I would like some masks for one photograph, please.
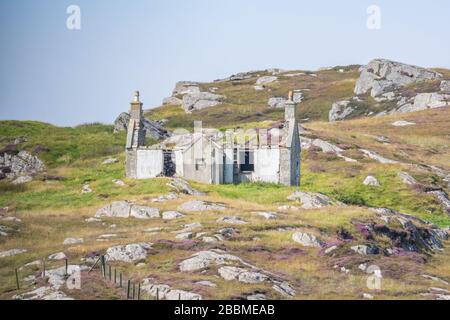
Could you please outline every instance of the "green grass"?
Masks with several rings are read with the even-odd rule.
[[[12,142],[12,138],[23,136],[28,140],[19,147],[26,150],[31,151],[38,145],[48,148],[50,152],[44,152],[38,155],[45,163],[48,167],[53,167],[70,164],[79,159],[87,159],[116,154],[123,150],[125,141],[125,132],[114,134],[112,125],[93,124],[81,125],[73,128],[69,127],[58,127],[45,123],[33,121],[0,121],[0,146],[4,146]]]

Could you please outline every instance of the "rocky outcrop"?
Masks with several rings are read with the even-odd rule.
[[[357,162],[357,160],[347,157],[342,154],[344,151],[343,149],[327,141],[319,139],[310,139],[305,137],[301,137],[301,148],[305,150],[309,150],[312,146],[319,148],[325,153],[333,153],[337,155],[338,157],[343,159],[347,162]]]
[[[350,106],[351,102],[350,100],[344,100],[333,103],[332,107],[329,113],[329,121],[332,122],[340,121],[346,119],[355,111],[355,107],[351,105]]]
[[[81,244],[85,241],[81,238],[76,238],[70,237],[72,238],[67,238],[63,241],[63,245],[72,245]]]
[[[181,211],[193,212],[198,211],[211,211],[224,210],[227,208],[222,204],[218,203],[214,203],[197,200],[194,200],[181,204],[178,209]]]
[[[450,80],[443,80],[440,85],[440,89],[441,91],[446,93],[450,93]]]
[[[115,201],[108,205],[103,207],[96,212],[95,217],[98,218],[104,217],[121,218],[127,218],[131,217],[139,219],[145,219],[160,218],[160,214],[159,209],[145,206],[137,205],[127,201]]]
[[[37,157],[32,155],[26,151],[17,151],[15,147],[1,149],[0,152],[0,177],[7,178],[15,180],[22,176],[30,177],[45,170],[45,166],[43,162]],[[17,184],[28,182],[31,180],[26,177],[25,181],[16,181]]]
[[[385,224],[377,224],[371,227],[374,233],[385,236],[391,240],[392,248],[388,252],[395,254],[402,250],[412,252],[423,252],[434,251],[443,249],[443,241],[448,239],[448,232],[432,224],[419,218],[390,209],[384,208],[376,208],[372,209]],[[398,225],[402,226],[399,229]]]
[[[265,76],[258,78],[256,82],[256,85],[265,85],[276,81],[279,79],[275,76]]]
[[[391,124],[394,125],[392,126],[399,127],[411,126],[415,125],[415,123],[402,120],[398,120],[400,121],[397,121]]]
[[[257,213],[257,215],[262,217],[268,220],[278,219],[276,218],[278,217],[277,214],[274,212],[263,211],[259,212],[255,212],[256,215]]]
[[[220,104],[224,101],[225,97],[221,95],[214,94],[209,92],[198,92],[194,93],[190,93],[183,96],[182,102],[182,106],[186,113],[189,113],[195,110],[199,110],[215,106]]]
[[[389,92],[395,89],[412,83],[439,78],[443,76],[438,73],[431,70],[415,66],[397,62],[383,59],[376,59],[360,69],[361,73],[360,78],[358,79],[354,90],[356,95],[361,95],[370,91],[371,97],[378,97],[384,93]]]
[[[267,271],[259,269],[244,261],[240,258],[234,255],[229,254],[222,250],[218,249],[213,249],[208,251],[202,251],[195,254],[189,258],[181,262],[179,266],[181,272],[197,271],[209,268],[215,266],[219,267],[218,270],[219,275],[226,280],[230,281],[234,280],[249,284],[262,283],[267,283],[271,285],[274,290],[285,296],[295,296],[295,289],[288,283],[278,278],[278,277]]]
[[[179,212],[175,211],[167,211],[162,213],[162,219],[165,220],[171,220],[181,218],[185,216]]]
[[[163,123],[159,121],[152,121],[147,119],[143,119],[143,123],[145,131],[147,137],[157,140],[166,138],[170,137],[170,133],[163,127]],[[114,123],[114,132],[125,131],[127,130],[130,119],[130,115],[124,112],[119,115],[116,119]]]
[[[153,278],[147,278],[143,280],[141,288],[142,291],[150,295],[158,300],[181,300],[185,301],[192,300],[202,300],[202,295],[194,293],[182,290],[172,289],[169,285],[163,284],[157,284]]]
[[[418,183],[416,179],[407,173],[405,172],[399,172],[398,175],[400,179],[401,179],[404,184],[409,185],[417,185]]]
[[[13,256],[27,252],[27,250],[25,249],[13,249],[9,250],[0,252],[0,258],[10,257]]]
[[[316,247],[320,248],[322,245],[321,241],[315,237],[316,236],[307,233],[301,232],[297,232],[292,235],[292,239],[303,246],[308,247]]]
[[[430,194],[434,196],[441,205],[443,209],[446,213],[450,215],[450,200],[448,196],[444,191],[440,190],[435,190],[437,191],[433,191],[427,192]]]
[[[48,256],[49,261],[50,260],[54,260],[57,261],[67,259],[67,257],[64,252],[57,252],[59,253],[55,253]]]
[[[199,87],[200,83],[191,81],[181,81],[176,83],[175,87],[172,93],[172,96],[176,96],[181,95],[198,93],[200,92],[200,88]]]
[[[288,100],[282,97],[273,97],[268,100],[268,104],[269,108],[284,108],[285,106],[285,104]]]
[[[177,105],[177,106],[182,104],[182,100],[176,97],[168,97],[163,99],[163,105]]]
[[[378,162],[384,164],[394,164],[398,163],[397,161],[385,158],[386,157],[383,157],[377,153],[369,150],[364,149],[360,149],[360,150],[365,156]]]
[[[243,220],[242,219],[242,218],[235,216],[224,216],[226,217],[222,217],[217,220],[218,223],[236,224],[246,224],[247,222]]]
[[[398,108],[389,113],[404,113],[420,111],[428,109],[440,108],[450,106],[450,94],[446,94],[434,92],[435,93],[419,93],[415,97],[408,99],[403,97],[397,104]]]
[[[333,204],[333,201],[328,197],[322,194],[318,193],[304,192],[300,191],[296,191],[288,197],[287,198],[288,200],[293,201],[297,201],[301,202],[302,206],[300,206],[304,209],[315,209],[325,207]]]
[[[187,181],[181,178],[173,178],[168,184],[174,191],[185,194],[195,196],[204,196],[205,194],[191,187]]]
[[[360,245],[352,246],[351,249],[352,250],[357,253],[363,255],[375,255],[379,253],[379,248],[376,246],[372,244],[367,244],[369,245]]]
[[[150,248],[151,250],[151,245],[147,243],[135,243],[137,244],[121,245],[112,247],[107,249],[105,257],[107,261],[118,261],[122,262],[129,263],[141,260],[143,260],[147,257],[148,253],[147,253]]]

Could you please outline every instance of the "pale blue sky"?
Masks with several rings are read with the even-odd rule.
[[[372,58],[381,57],[424,66],[438,66],[450,68],[450,0],[421,1],[409,0],[344,0],[340,1],[266,0],[7,0],[0,0],[0,119],[39,120],[61,125],[71,125],[96,121],[111,123],[119,113],[128,109],[133,90],[140,89],[145,109],[158,105],[164,97],[170,95],[176,81],[183,80],[208,81],[243,71],[276,67],[291,69],[315,69],[326,66],[367,63]],[[71,3],[81,7],[81,31],[69,31],[66,27],[66,9]],[[373,4],[380,6],[382,15],[382,30],[370,30],[366,28],[367,7]]]

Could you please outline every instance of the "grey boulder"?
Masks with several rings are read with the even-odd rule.
[[[361,72],[360,77],[357,81],[354,91],[356,95],[361,95],[370,91],[371,97],[377,97],[396,88],[426,80],[430,80],[442,77],[442,75],[431,70],[415,66],[397,62],[384,59],[375,59],[365,66],[361,68]]]

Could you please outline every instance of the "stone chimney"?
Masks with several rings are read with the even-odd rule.
[[[293,91],[289,91],[288,97],[288,101],[286,102],[285,103],[285,121],[295,120],[296,118],[297,113],[296,112],[296,104],[293,100]]]
[[[131,103],[130,114],[130,118],[135,120],[140,121],[142,118],[142,108],[143,104],[140,101],[140,95],[139,91],[135,91],[133,100]]]
[[[126,148],[128,149],[137,148],[141,146],[145,145],[145,130],[142,122],[143,118],[142,108],[143,104],[140,102],[139,91],[135,91],[133,101],[129,104],[131,105],[130,110],[130,119],[128,127],[127,139]]]

